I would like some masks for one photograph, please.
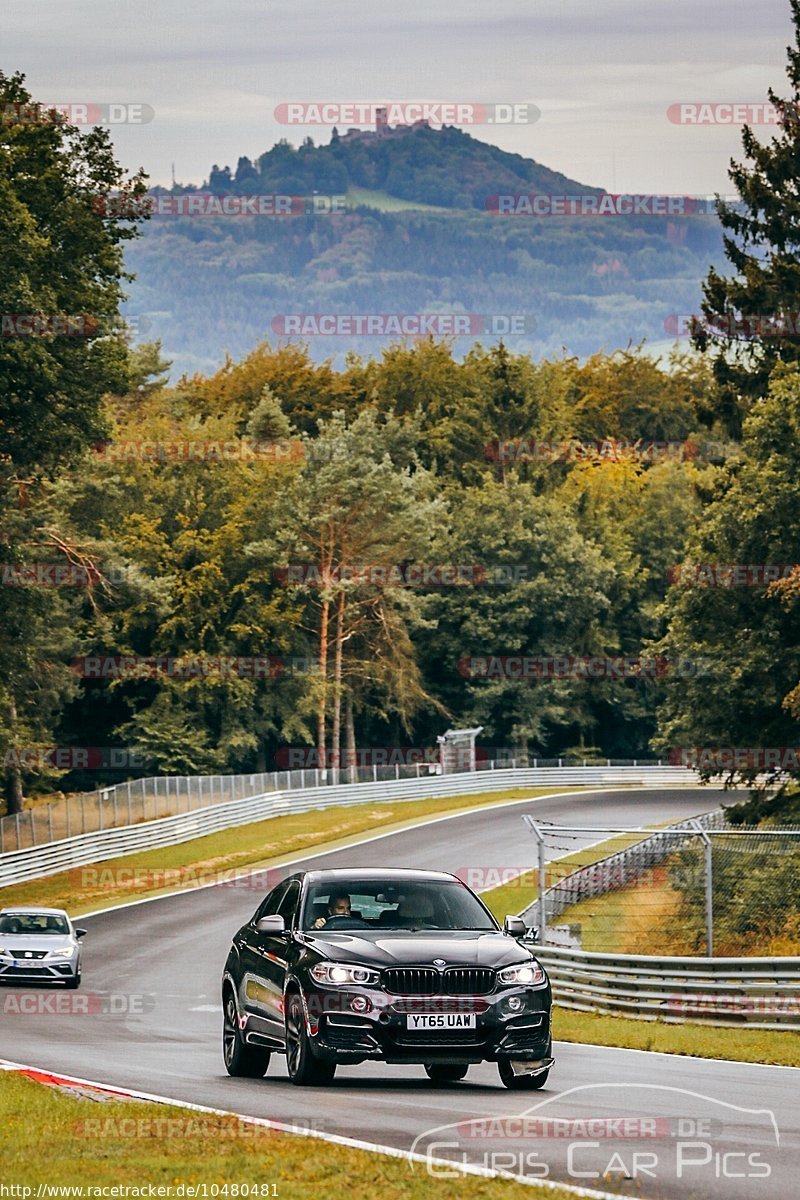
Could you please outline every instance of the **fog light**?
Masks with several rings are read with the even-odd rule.
[[[507,1003],[508,1010],[512,1012],[517,1012],[521,1010],[523,1006],[523,998],[519,996],[512,996],[508,998]]]
[[[371,1005],[368,998],[360,995],[357,995],[352,998],[350,1002],[350,1006],[353,1011],[357,1013],[365,1013],[370,1009]]]

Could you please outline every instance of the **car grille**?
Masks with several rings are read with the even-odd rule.
[[[33,951],[22,951],[12,952],[15,960],[24,961],[36,960],[45,958],[47,954],[47,950],[35,950]]]
[[[411,968],[389,968],[383,972],[383,983],[386,990],[391,993],[403,995],[478,995],[490,993],[495,987],[495,973],[491,968],[461,967],[449,968],[442,972],[429,968],[409,967]]]

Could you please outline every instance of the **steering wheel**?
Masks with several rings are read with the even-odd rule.
[[[360,918],[348,915],[341,914],[328,917],[325,924],[322,928],[325,930],[334,929],[352,929],[369,928],[367,922]]]

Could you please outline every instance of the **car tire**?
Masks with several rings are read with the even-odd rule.
[[[466,1076],[468,1069],[468,1065],[444,1064],[425,1064],[425,1070],[432,1083],[441,1084],[455,1082],[462,1080]]]
[[[498,1062],[498,1069],[501,1080],[505,1087],[511,1090],[537,1090],[545,1087],[549,1074],[549,1068],[537,1074],[515,1075],[509,1061],[503,1060]]]
[[[223,1057],[227,1073],[235,1077],[259,1078],[265,1074],[268,1068],[271,1056],[270,1051],[261,1047],[251,1046],[243,1041],[239,1027],[236,1005],[232,992],[228,991],[223,999]]]
[[[289,993],[286,1002],[285,1031],[287,1069],[291,1082],[298,1086],[324,1086],[333,1082],[337,1063],[321,1060],[316,1054],[308,1036],[302,998],[297,991]]]
[[[75,990],[80,987],[81,979],[81,974],[79,973],[65,980],[65,986],[67,990]]]

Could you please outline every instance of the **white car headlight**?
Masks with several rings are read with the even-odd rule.
[[[526,962],[505,968],[498,973],[498,980],[504,984],[513,984],[525,986],[537,986],[545,983],[545,972],[538,963]]]
[[[50,952],[50,957],[71,957],[75,951],[75,947],[71,946],[68,946],[63,948],[57,949]]]
[[[343,964],[325,961],[317,964],[310,971],[311,977],[318,983],[325,985],[344,985],[349,984],[366,985],[377,984],[379,980],[379,975],[377,971],[357,965]]]

